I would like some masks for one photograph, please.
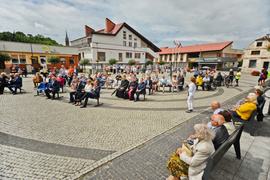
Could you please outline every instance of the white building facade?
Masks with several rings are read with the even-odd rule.
[[[269,69],[270,57],[270,52],[268,51],[267,50],[267,46],[269,46],[270,45],[270,41],[269,34],[267,34],[267,35],[263,37],[258,39],[253,42],[248,46],[244,49],[244,55],[242,68],[243,72],[261,71],[263,69]]]
[[[128,25],[125,23],[118,24],[116,25],[108,19],[106,19],[106,28],[98,31],[94,31],[91,27],[85,26],[86,36],[75,40],[71,41],[71,46],[79,48],[79,54],[81,59],[88,58],[93,65],[97,65],[98,64],[101,69],[104,65],[108,65],[109,59],[113,58],[117,60],[117,64],[128,64],[129,60],[133,60],[136,61],[136,64],[144,64],[148,60],[154,60],[154,58],[158,58],[158,54],[155,53],[161,50],[160,49]],[[100,60],[97,64],[96,60]]]

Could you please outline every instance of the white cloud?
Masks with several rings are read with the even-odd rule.
[[[189,1],[185,0],[146,0],[127,1],[125,0],[105,0],[101,1],[89,0],[63,0],[31,1],[13,0],[11,4],[9,0],[2,0],[0,10],[1,12],[0,17],[1,21],[0,26],[0,31],[21,31],[25,33],[40,34],[51,37],[60,43],[64,43],[65,33],[66,28],[70,39],[71,40],[84,36],[84,25],[88,25],[96,30],[104,28],[105,24],[105,18],[109,18],[116,23],[126,22],[143,35],[158,46],[171,46],[173,40],[179,40],[185,45],[197,44],[224,41],[234,41],[234,48],[243,48],[254,40],[270,32],[270,26],[268,19],[270,16],[270,0],[229,0],[225,1],[199,0],[193,0]]]

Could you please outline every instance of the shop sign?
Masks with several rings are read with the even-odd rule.
[[[204,61],[217,61],[219,59],[217,58],[203,58]]]
[[[42,46],[42,50],[46,51],[50,51],[51,50],[50,46]]]
[[[196,59],[190,59],[187,61],[196,61]]]

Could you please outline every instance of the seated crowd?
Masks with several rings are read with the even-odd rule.
[[[218,101],[214,101],[210,104],[213,111],[213,115],[211,116],[210,121],[206,124],[197,124],[194,126],[195,134],[190,136],[185,142],[189,143],[191,148],[191,152],[187,152],[186,147],[182,147],[178,148],[176,152],[172,153],[168,161],[167,168],[170,172],[171,176],[166,179],[171,180],[175,180],[184,179],[188,177],[190,179],[202,179],[203,174],[206,167],[208,158],[225,142],[226,142],[230,135],[235,131],[235,127],[231,117],[236,116],[245,120],[248,120],[252,113],[257,107],[260,104],[257,104],[257,99],[261,99],[263,93],[261,89],[255,89],[256,94],[254,93],[250,93],[247,99],[244,99],[239,102],[240,106],[234,106],[234,110],[225,110],[220,107],[220,103]]]
[[[19,73],[10,73],[10,77],[6,76],[6,74],[5,73],[1,73],[0,82],[0,94],[3,94],[4,92],[4,88],[7,87],[13,95],[17,94],[17,89],[22,87],[22,78],[21,78]]]

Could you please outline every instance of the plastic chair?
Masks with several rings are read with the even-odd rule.
[[[40,83],[40,87],[36,89],[33,90],[37,91],[37,95],[39,95],[39,92],[42,91],[44,92],[46,88],[45,83]]]

